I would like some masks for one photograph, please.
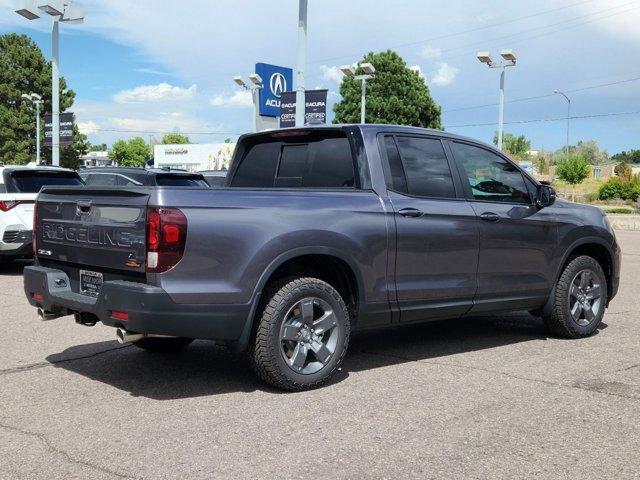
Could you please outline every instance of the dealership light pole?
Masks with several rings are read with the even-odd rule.
[[[340,68],[340,69],[344,75],[353,77],[356,80],[361,81],[361,123],[366,124],[366,84],[367,80],[375,79],[375,67],[369,62],[358,65],[364,73],[360,75],[355,75],[356,71],[353,66],[347,65]]]
[[[53,17],[52,34],[52,58],[51,62],[52,68],[52,164],[59,167],[60,161],[60,142],[59,127],[60,107],[59,84],[59,22],[70,23],[82,23],[84,19],[84,12],[83,7],[71,4],[71,0],[19,0],[16,13],[30,20],[37,20],[42,14],[47,14]]]
[[[570,134],[570,128],[571,106],[571,99],[563,92],[556,89],[553,93],[561,95],[566,99],[567,103],[567,117],[566,138],[566,156],[569,157]]]
[[[502,151],[503,140],[504,118],[504,92],[506,68],[516,66],[517,56],[513,50],[502,50],[500,55],[505,60],[497,63],[493,61],[489,52],[479,52],[477,55],[478,60],[491,68],[496,68],[501,69],[500,84],[499,107],[498,138],[498,149]]]
[[[261,77],[257,74],[250,74],[249,78],[252,84],[248,85],[241,76],[234,77],[234,82],[241,87],[250,92],[252,96],[253,108],[253,120],[254,132],[258,132],[259,127],[258,123],[259,113],[259,92],[263,87],[263,81]]]
[[[305,122],[305,76],[307,45],[307,20],[308,0],[299,0],[298,42],[296,78],[296,102],[295,125],[297,127],[303,126]]]
[[[41,161],[40,148],[40,106],[43,102],[41,96],[35,93],[28,94],[22,94],[22,98],[30,102],[35,106],[36,116],[36,164],[40,165]]]

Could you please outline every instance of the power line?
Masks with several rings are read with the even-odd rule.
[[[639,81],[640,77],[636,77],[628,79],[612,82],[573,89],[562,89],[566,93],[576,93],[593,89],[601,88]],[[456,108],[454,109],[445,110],[441,113],[446,113],[471,110],[496,106],[499,104],[497,103],[490,103],[492,104],[487,104]],[[515,103],[534,100],[556,96],[552,92],[550,94],[544,94],[535,96],[518,98],[507,101],[504,103]]]
[[[197,132],[175,131],[147,130],[128,130],[116,129],[98,128],[98,131],[103,132],[127,133],[146,134],[159,134],[163,135],[170,134],[193,135],[241,135],[247,132],[216,131],[203,131]]]
[[[577,116],[533,119],[522,120],[505,122],[505,124],[519,124],[540,123],[545,122],[566,121],[567,119],[574,120],[610,117],[636,115],[640,115],[640,110],[635,111],[618,112],[584,115]],[[461,125],[448,125],[443,128],[459,128],[472,127],[495,126],[496,122],[491,122],[487,123],[481,123]]]

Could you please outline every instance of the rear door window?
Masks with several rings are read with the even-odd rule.
[[[53,172],[31,171],[13,171],[10,176],[10,183],[6,186],[7,191],[14,193],[38,193],[43,187],[60,185],[65,186],[80,186],[84,184],[77,174],[72,172]]]

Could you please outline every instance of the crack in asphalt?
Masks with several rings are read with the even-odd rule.
[[[104,350],[83,356],[62,359],[55,361],[39,362],[31,364],[15,367],[0,370],[0,376],[15,373],[20,373],[64,363],[65,363],[92,358],[103,354],[122,349],[130,347],[132,345],[120,345],[120,346]]]
[[[582,390],[626,399],[638,401],[639,397],[609,392],[591,388],[587,385],[578,383],[574,384],[559,383],[548,380],[526,377],[517,375],[502,371],[453,363],[424,360],[398,355],[364,351],[362,350],[357,352],[362,354],[369,355],[393,358],[418,363],[454,367],[464,369],[482,371],[488,373],[496,374],[519,380],[544,384],[550,386]],[[635,365],[625,369],[626,370],[636,367],[640,365]]]
[[[0,428],[25,435],[40,440],[48,450],[63,457],[67,462],[78,465],[102,472],[117,478],[132,479],[138,478],[125,474],[79,459],[75,458],[70,454],[64,450],[58,447],[43,434],[25,430],[9,425],[0,422]]]

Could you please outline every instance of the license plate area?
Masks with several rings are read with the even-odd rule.
[[[79,274],[80,276],[80,293],[88,296],[97,297],[99,294],[104,280],[102,273],[92,271],[84,270],[80,270]]]

